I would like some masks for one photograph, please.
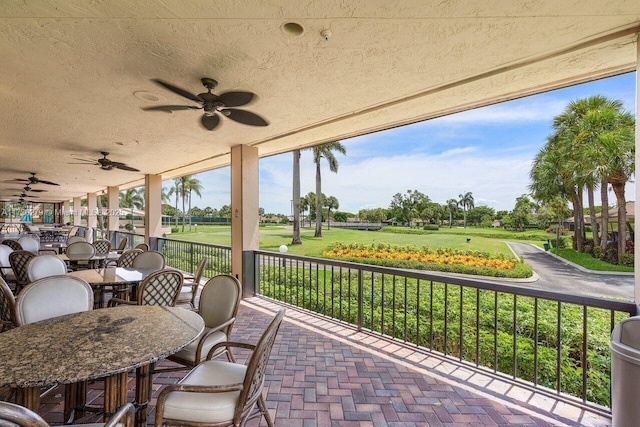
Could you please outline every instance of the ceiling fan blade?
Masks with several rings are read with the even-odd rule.
[[[240,123],[253,126],[268,126],[268,122],[257,114],[244,110],[230,108],[221,110],[228,118]]]
[[[37,189],[33,189],[29,190],[29,192],[47,192],[47,190]]]
[[[216,114],[212,116],[203,115],[201,119],[201,123],[206,129],[211,130],[218,126],[220,120],[217,114]]]
[[[201,109],[201,107],[193,106],[171,105],[165,105],[163,106],[143,107],[142,110],[147,111],[161,111],[170,113],[174,111],[182,110],[197,109]]]
[[[113,162],[112,161],[111,166],[122,170],[134,172],[140,172],[140,170],[134,168],[126,165],[126,164],[118,162]]]
[[[30,180],[28,179],[11,179],[13,180],[9,180],[3,181],[8,183],[25,182],[30,183]]]
[[[199,103],[203,102],[195,95],[183,89],[163,81],[159,79],[151,79],[156,83],[173,92],[188,99],[192,100]]]
[[[39,178],[38,183],[49,185],[59,186],[59,184],[50,181],[42,180],[41,180]]]
[[[250,92],[242,91],[235,91],[233,92],[227,92],[223,93],[219,96],[219,100],[227,107],[235,107],[242,106],[247,104],[257,97],[254,93]]]

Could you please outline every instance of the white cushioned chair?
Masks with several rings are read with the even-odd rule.
[[[87,242],[87,241],[84,237],[80,236],[75,236],[71,236],[68,238],[67,237],[66,243],[67,245],[71,245],[72,243],[79,242]]]
[[[10,265],[9,256],[14,250],[9,246],[0,244],[0,276],[8,283],[15,283],[16,279],[15,275]]]
[[[40,255],[31,259],[27,265],[27,271],[30,282],[46,277],[58,275],[63,275],[67,273],[67,268],[65,262],[57,256],[53,255]]]
[[[22,246],[23,250],[27,250],[33,252],[38,253],[40,249],[40,241],[34,237],[30,236],[23,236],[18,239],[18,243]]]
[[[0,401],[0,426],[25,427],[49,427],[49,424],[38,414],[22,406],[8,402]],[[118,426],[127,427],[133,427],[135,415],[135,406],[131,403],[127,403],[119,409],[107,423],[83,424],[74,424],[75,426],[90,427],[114,427]]]
[[[266,369],[276,336],[284,315],[285,310],[281,308],[264,332],[256,345],[237,342],[221,342],[211,350],[212,355],[218,352],[217,347],[235,347],[253,350],[246,365],[232,362],[207,359],[195,367],[177,384],[167,385],[158,397],[155,420],[155,427],[166,425],[215,426],[243,426],[248,419],[263,416],[270,427],[274,426],[262,395]]]
[[[70,267],[75,270],[80,269],[87,269],[93,267],[93,266],[90,260],[95,254],[95,247],[91,243],[78,241],[67,246],[66,250],[66,254],[69,260]]]
[[[85,281],[75,277],[63,275],[46,277],[31,283],[24,288],[16,297],[16,322],[19,326],[58,316],[85,311],[93,310],[93,291],[90,285]]]
[[[141,253],[136,256],[132,263],[132,268],[162,270],[165,266],[165,259],[163,254],[157,251],[146,251]]]
[[[184,365],[184,367],[165,369],[168,370],[177,370],[196,367],[207,356],[213,346],[221,342],[229,341],[233,325],[235,321],[242,294],[241,283],[232,275],[217,275],[209,280],[204,286],[200,296],[198,313],[204,320],[205,328],[199,337],[180,351],[168,357],[168,359]],[[210,357],[215,357],[226,351],[228,360],[235,361],[230,350],[220,346],[218,352]]]

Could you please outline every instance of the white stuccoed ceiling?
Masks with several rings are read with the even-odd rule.
[[[41,200],[62,200],[114,186],[128,187],[141,184],[144,174],[160,174],[167,179],[228,164],[230,147],[239,144],[257,146],[262,157],[320,143],[371,132],[635,69],[637,33],[640,29],[640,0],[562,0],[353,1],[119,0],[3,0],[0,7],[0,189],[22,187],[2,181],[28,177],[28,172],[37,172],[39,178],[57,182],[61,187],[37,185],[50,192],[40,194]],[[196,94],[204,91],[200,77],[212,77],[220,83],[213,93],[242,89],[256,93],[260,98],[243,108],[268,119],[269,127],[249,127],[222,117],[219,128],[209,132],[200,125],[201,110],[178,111],[171,114],[140,110],[153,105],[196,105],[149,81],[157,77]],[[142,172],[104,171],[96,166],[69,164],[77,157],[98,159],[101,151],[111,152],[110,159],[138,168]],[[296,37],[282,28],[288,21],[300,24],[305,31]],[[321,36],[323,29],[332,33],[328,41]]]

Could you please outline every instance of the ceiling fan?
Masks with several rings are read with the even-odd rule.
[[[254,126],[268,126],[269,123],[262,117],[252,112],[240,109],[229,107],[237,107],[245,105],[252,101],[256,96],[253,92],[239,91],[225,92],[219,95],[215,95],[211,91],[217,86],[218,82],[213,79],[204,77],[200,80],[207,91],[196,95],[159,79],[151,79],[156,83],[173,92],[183,97],[196,102],[199,106],[191,105],[167,105],[141,108],[146,111],[158,111],[171,112],[180,110],[197,109],[203,109],[204,113],[201,119],[201,123],[206,129],[211,130],[217,127],[220,121],[218,113],[230,119],[243,124]]]
[[[27,186],[23,187],[22,191],[27,193],[30,192],[47,192],[47,190],[39,189],[35,189],[29,186],[30,185],[25,185]],[[7,190],[16,191],[21,191],[18,189],[9,189]]]
[[[31,176],[26,179],[15,179],[7,181],[5,182],[26,182],[28,187],[29,185],[42,184],[53,185],[58,186],[59,184],[50,181],[42,180],[36,177],[36,173],[32,172],[30,172]]]
[[[99,166],[104,170],[120,169],[121,170],[135,172],[140,172],[140,170],[129,166],[121,162],[116,162],[109,159],[106,157],[110,154],[107,152],[100,152],[103,157],[99,159],[95,160],[83,159],[79,158],[75,159],[80,161],[78,162],[73,162],[68,164],[87,164]]]

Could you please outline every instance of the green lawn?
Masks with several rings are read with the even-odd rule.
[[[347,242],[368,244],[375,243],[383,243],[401,245],[427,246],[431,248],[445,247],[463,250],[478,250],[495,254],[513,255],[505,241],[515,241],[534,244],[540,247],[548,240],[555,237],[541,230],[530,230],[519,232],[501,229],[446,227],[436,231],[427,231],[419,229],[405,229],[398,227],[387,227],[379,231],[370,231],[350,230],[334,228],[322,230],[323,238],[314,238],[314,228],[303,227],[301,231],[302,245],[290,245],[292,238],[292,226],[273,225],[260,227],[260,249],[264,250],[277,251],[281,245],[286,244],[291,254],[321,257],[322,252],[337,242]],[[191,233],[186,226],[184,232],[171,233],[168,237],[183,240],[223,245],[230,245],[230,226],[212,225],[200,225],[192,228]],[[604,271],[633,271],[633,268],[617,266],[597,260],[586,254],[580,254],[568,248],[554,253],[588,269]]]

